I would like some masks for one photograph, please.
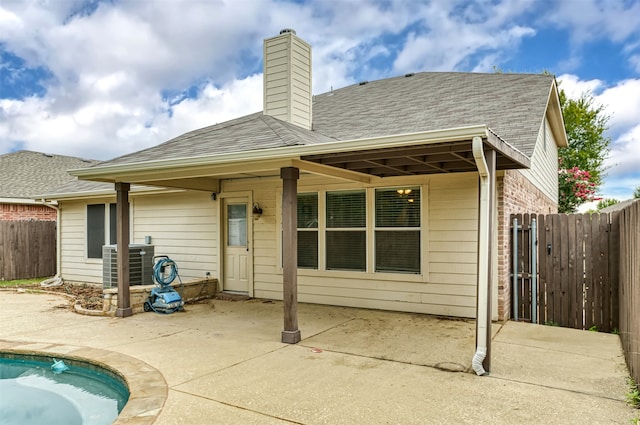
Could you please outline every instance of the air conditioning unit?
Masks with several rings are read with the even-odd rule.
[[[154,246],[143,244],[129,244],[129,262],[130,286],[137,285],[149,285],[153,284],[153,266]],[[117,245],[103,245],[103,289],[117,287]]]

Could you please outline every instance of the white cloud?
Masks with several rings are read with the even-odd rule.
[[[636,173],[637,180],[640,180],[640,173],[638,173],[638,167],[640,163],[640,123],[624,132],[613,144],[611,154],[606,164],[609,167],[608,174],[610,176],[618,177]]]
[[[626,79],[618,82],[613,86],[606,89],[597,96],[598,101],[607,106],[607,112],[611,114],[610,124],[613,130],[624,129],[639,122],[640,118],[640,79]]]
[[[620,0],[578,0],[574,1],[557,1],[552,8],[548,8],[541,21],[568,31],[572,47],[571,59],[562,63],[560,69],[573,70],[576,64],[580,62],[581,50],[591,42],[606,40],[619,45],[627,55],[627,60],[630,67],[640,73],[639,49],[640,45],[640,27],[637,20],[640,15],[640,2],[634,0],[630,1]]]
[[[435,2],[424,8],[422,12],[419,30],[410,33],[394,64],[394,72],[399,73],[418,71],[448,71],[469,68],[468,59],[475,54],[493,55],[496,60],[511,49],[515,49],[523,38],[534,35],[535,29],[514,23],[514,18],[526,8],[531,2],[504,2],[489,11],[475,4]],[[490,66],[486,61],[474,66],[476,71],[490,71],[492,66],[499,62],[495,62]]]
[[[220,122],[262,109],[262,74],[239,80],[235,80],[217,89],[211,82],[198,89],[197,97],[184,100],[170,107],[169,100],[163,100],[154,92],[136,102],[126,102],[117,98],[93,96],[77,107],[59,110],[55,108],[53,100],[34,97],[23,100],[0,100],[0,110],[7,125],[0,124],[0,140],[25,140],[25,149],[93,158],[106,159],[151,146],[191,130]],[[116,77],[107,81],[97,81],[91,86],[111,85],[121,77]],[[0,149],[9,150],[12,146],[0,145]]]
[[[569,74],[564,74],[557,77],[557,79],[560,84],[560,88],[565,91],[566,95],[570,98],[575,99],[579,98],[584,93],[591,93],[595,94],[603,85],[602,81],[598,79],[586,80],[582,80],[577,75]]]
[[[170,119],[167,114],[159,116],[154,122],[152,128],[154,132],[164,139],[169,139],[185,132],[202,127],[219,123],[253,112],[262,111],[262,93],[263,81],[262,74],[257,74],[242,80],[235,80],[226,85],[219,88],[209,82],[203,86],[196,98],[186,99],[172,107],[172,115]]]
[[[638,16],[640,16],[640,3],[620,0],[582,0],[578,1],[557,1],[548,13],[547,19],[559,27],[569,29],[572,38],[577,44],[605,36],[615,42],[621,42],[633,35],[637,35],[640,30],[638,26]]]

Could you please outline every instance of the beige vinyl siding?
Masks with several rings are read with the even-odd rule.
[[[431,178],[429,196],[429,240],[430,284],[439,288],[441,292],[428,292],[423,295],[423,302],[430,299],[433,304],[447,302],[449,304],[437,304],[441,310],[446,309],[448,313],[436,313],[467,317],[475,317],[477,277],[477,253],[478,179],[477,174],[464,174],[453,176],[438,175]]]
[[[301,302],[306,302],[475,318],[477,246],[477,225],[478,183],[477,174],[469,173],[450,176],[445,175],[385,179],[383,184],[370,186],[311,175],[302,175],[298,187],[298,193],[372,187],[421,186],[423,205],[422,213],[423,265],[422,274],[382,273],[310,270],[298,269],[298,297]],[[254,296],[258,298],[282,299],[282,276],[280,252],[280,203],[281,180],[276,178],[225,181],[222,186],[225,193],[252,191],[254,202],[260,203],[264,214],[253,218],[254,254]],[[369,236],[369,256],[373,249]]]
[[[212,201],[208,192],[187,191],[183,193],[162,194],[141,196],[137,196],[132,199],[133,208],[132,221],[132,243],[144,243],[145,236],[151,236],[154,247],[155,255],[166,255],[176,262],[179,268],[179,274],[182,279],[204,278],[206,272],[210,272],[211,277],[217,277],[218,221],[218,201]]]
[[[478,178],[476,173],[447,175],[384,179],[384,184],[368,186],[351,182],[304,174],[299,181],[299,192],[368,188],[372,192],[375,187],[420,186],[422,194],[421,234],[422,242],[422,274],[331,271],[299,269],[298,294],[300,302],[306,302],[475,318],[477,251]],[[177,261],[182,279],[202,277],[208,272],[219,278],[218,215],[220,198],[213,202],[208,192],[187,191],[175,193],[131,195],[132,243],[144,243],[145,236],[151,236],[156,255],[165,254]],[[275,176],[271,178],[228,180],[222,182],[223,196],[251,192],[253,201],[260,204],[264,214],[252,217],[252,240],[254,296],[258,298],[282,299],[281,239],[281,180]],[[86,204],[115,201],[102,199],[77,202],[64,202],[61,222],[63,239],[62,258],[62,271],[64,279],[102,283],[102,260],[86,260]],[[374,239],[369,235],[368,255],[370,271]]]
[[[182,279],[203,278],[206,272],[210,272],[212,277],[217,277],[218,272],[217,263],[217,216],[218,210],[217,201],[210,200],[210,193],[205,192],[188,191],[180,193],[167,193],[148,195],[130,195],[131,231],[131,244],[143,244],[146,236],[151,236],[156,255],[167,255],[176,262]],[[62,201],[61,225],[62,247],[61,252],[62,276],[65,280],[83,282],[102,283],[102,259],[86,259],[86,205],[115,202],[115,197],[75,201]]]
[[[540,129],[533,154],[531,158],[531,168],[519,171],[526,178],[546,195],[551,199],[557,202],[558,196],[558,150],[556,141],[550,129],[550,125],[546,117]]]
[[[87,201],[66,201],[60,203],[61,212],[60,217],[61,247],[61,274],[64,279],[70,281],[97,283],[102,284],[102,259],[87,259],[87,245],[86,241],[87,235],[86,225],[87,221],[87,205],[92,204],[105,204],[115,202],[115,197],[112,198],[98,198]]]

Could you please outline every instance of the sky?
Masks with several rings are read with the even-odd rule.
[[[185,132],[262,110],[262,39],[274,36],[283,28],[292,28],[313,47],[313,90],[315,94],[363,81],[368,81],[420,71],[502,72],[533,73],[552,72],[570,98],[588,92],[610,117],[607,136],[611,138],[611,150],[605,162],[607,169],[600,196],[627,200],[640,183],[640,0],[317,0],[299,1],[275,0],[0,0],[0,155],[22,149],[104,160],[153,146]]]

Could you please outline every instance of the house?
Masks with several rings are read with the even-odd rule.
[[[36,194],[48,192],[67,182],[76,179],[67,172],[68,169],[86,167],[99,162],[73,157],[22,150],[16,152],[0,155],[0,221],[20,221],[24,220],[55,221],[57,216],[56,208],[52,208],[33,198]]]
[[[454,73],[423,72],[358,84],[313,96],[311,86],[311,48],[291,30],[264,41],[264,111],[190,132],[159,145],[71,173],[81,180],[47,196],[62,205],[62,274],[66,280],[101,282],[101,257],[91,250],[92,238],[120,244],[152,242],[156,253],[166,253],[180,265],[182,278],[218,277],[219,290],[284,301],[285,321],[282,341],[296,343],[300,338],[296,313],[297,301],[463,317],[478,318],[478,358],[481,363],[490,343],[490,320],[508,318],[510,309],[509,248],[509,214],[517,211],[548,213],[557,211],[557,147],[567,145],[555,78],[549,75]],[[122,283],[122,303],[116,315],[131,315],[126,283]],[[109,235],[110,222],[120,226]]]

